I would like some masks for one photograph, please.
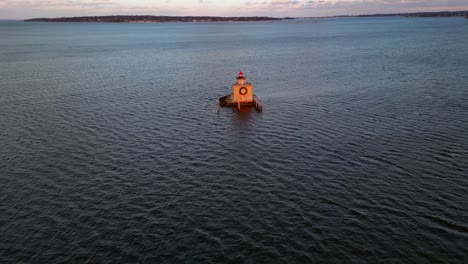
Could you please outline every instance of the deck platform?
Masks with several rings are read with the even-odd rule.
[[[233,102],[231,97],[231,93],[220,98],[219,99],[219,106],[222,107],[236,107],[239,109],[243,107],[253,107],[259,112],[263,110],[263,107],[262,102],[258,97],[254,95],[253,101],[247,102]]]

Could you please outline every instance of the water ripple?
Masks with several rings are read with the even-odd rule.
[[[116,263],[244,263],[383,262],[462,263],[468,256],[467,198],[468,152],[467,63],[466,25],[455,19],[421,21],[393,18],[390,23],[380,19],[366,24],[359,20],[328,20],[321,22],[176,25],[95,25],[91,28],[81,24],[14,24],[19,33],[13,38],[1,39],[0,130],[0,263]],[[216,112],[216,99],[229,91],[230,77],[240,68],[246,70],[265,106],[263,113],[226,109]],[[12,31],[0,23],[0,34]],[[453,38],[449,43],[439,43],[446,38]],[[446,33],[445,38],[433,38]]]

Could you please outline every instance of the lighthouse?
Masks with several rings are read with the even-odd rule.
[[[241,70],[236,77],[237,81],[236,83],[232,85],[232,93],[231,97],[233,103],[239,103],[244,104],[253,102],[253,84],[247,82],[244,74]]]
[[[237,107],[239,110],[244,107],[255,107],[258,111],[262,111],[262,102],[258,97],[254,95],[253,90],[253,84],[247,82],[244,74],[241,70],[236,77],[237,81],[232,86],[232,90],[231,94],[224,96],[219,99],[218,107]]]

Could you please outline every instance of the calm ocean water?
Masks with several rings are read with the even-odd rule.
[[[468,20],[461,18],[362,18],[288,21],[269,23],[173,24],[83,24],[0,22],[0,263],[367,263],[467,263],[468,252]],[[264,113],[223,109],[217,114],[216,100],[229,92],[238,70],[243,70],[264,102]]]

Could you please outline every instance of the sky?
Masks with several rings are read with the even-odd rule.
[[[45,17],[82,16],[117,15],[145,15],[216,16],[261,16],[284,17],[288,16],[297,17],[312,17],[338,15],[388,13],[431,11],[449,11],[468,10],[468,0],[0,0],[0,19],[21,19]]]

